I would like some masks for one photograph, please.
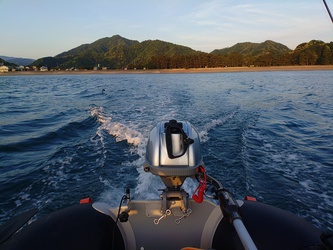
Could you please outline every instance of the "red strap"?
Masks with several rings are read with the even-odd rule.
[[[250,201],[257,201],[255,197],[247,196],[246,195],[244,199]]]
[[[89,196],[88,198],[84,198],[80,200],[80,204],[91,203],[92,203],[92,200]]]
[[[193,200],[194,200],[198,203],[202,203],[203,199],[203,196],[207,185],[206,178],[205,170],[204,166],[199,166],[197,170],[197,172],[203,173],[203,179],[202,177],[199,181],[199,184],[197,188],[193,194],[192,196]]]

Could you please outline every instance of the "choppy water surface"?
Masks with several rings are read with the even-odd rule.
[[[142,170],[148,133],[159,121],[173,119],[190,121],[197,129],[201,136],[203,156],[207,171],[218,179],[240,200],[245,195],[255,196],[258,200],[293,212],[305,218],[325,231],[333,231],[333,71],[328,71],[298,72],[261,72],[245,73],[110,75],[0,76],[0,198],[0,225],[12,216],[36,206],[42,215],[78,202],[82,198],[89,196],[96,201],[102,201],[117,206],[125,188],[130,187],[133,198],[157,198],[162,184],[158,178]],[[189,193],[194,191],[196,183],[188,179],[184,185]]]

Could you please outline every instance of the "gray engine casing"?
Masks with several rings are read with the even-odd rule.
[[[166,122],[160,122],[151,130],[148,141],[146,150],[146,161],[144,165],[145,171],[149,171],[153,174],[163,177],[164,176],[171,176],[186,177],[195,175],[198,166],[203,165],[199,135],[193,126],[188,122],[177,122],[182,124],[182,128],[188,137],[195,141],[189,145],[184,155],[175,158],[171,158],[168,156],[165,126]],[[183,149],[183,134],[172,134],[172,145],[174,154],[180,154]]]

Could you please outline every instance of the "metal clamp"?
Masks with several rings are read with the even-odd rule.
[[[192,212],[192,211],[189,207],[184,214],[179,218],[176,219],[175,222],[178,226],[180,224],[182,219],[188,217]]]

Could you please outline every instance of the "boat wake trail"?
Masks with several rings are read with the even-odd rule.
[[[145,160],[145,153],[149,130],[146,126],[138,124],[133,124],[129,121],[118,122],[113,119],[110,114],[105,111],[103,107],[92,106],[90,110],[91,115],[97,118],[100,125],[97,129],[96,135],[98,136],[102,147],[104,161],[110,154],[109,150],[110,145],[106,142],[110,137],[114,138],[116,144],[125,142],[126,147],[121,149],[124,151],[128,150],[130,157],[125,157],[126,160],[122,159],[120,165],[117,169],[118,173],[123,176],[122,190],[124,186],[124,182],[134,188],[134,192],[135,198],[142,199],[154,199],[159,198],[160,190],[164,188],[164,186],[159,177],[145,172],[143,169],[143,165]],[[209,134],[215,128],[224,124],[235,116],[238,111],[236,110],[219,118],[210,120],[203,125],[201,130],[199,133],[201,143],[205,143],[210,139]],[[109,180],[101,177],[99,181],[103,182],[107,190],[102,193],[101,198],[104,202],[114,203],[114,198],[120,196],[124,191],[119,189]],[[191,193],[196,189],[197,183],[193,180],[189,178],[183,184],[184,189]],[[131,170],[136,169],[135,177],[135,185],[133,182],[133,177],[124,177],[124,171],[128,171],[134,174]],[[106,166],[109,168],[114,168],[114,166]]]
[[[129,127],[119,122],[113,122],[111,117],[109,117],[104,113],[104,109],[101,107],[97,108],[95,108],[90,111],[92,115],[97,117],[99,122],[101,123],[101,125],[98,132],[100,132],[100,130],[104,130],[108,132],[111,136],[115,137],[117,142],[124,141],[125,139],[128,143],[136,146],[140,144],[142,137],[141,133],[132,129]]]
[[[132,173],[136,178],[135,182],[139,185],[133,184],[133,176],[123,178],[121,187],[121,190],[115,190],[114,183],[102,178],[101,180],[106,186],[107,190],[102,193],[101,198],[103,201],[113,204],[115,198],[123,194],[124,186],[128,185],[132,187],[135,186],[135,195],[141,197],[146,193],[145,191],[149,185],[157,186],[159,180],[155,178],[156,182],[151,179],[152,175],[147,175],[143,170],[143,166],[145,155],[145,151],[147,136],[138,130],[138,126],[125,121],[126,122],[113,121],[112,117],[104,111],[104,107],[92,107],[90,111],[92,116],[97,117],[99,123],[101,124],[98,128],[96,133],[100,140],[103,150],[104,158],[108,157],[109,153],[109,146],[106,142],[109,136],[114,137],[116,145],[122,142],[126,142],[126,147],[121,149],[124,151],[128,151],[129,157],[123,158],[117,170],[122,177],[124,177],[124,173],[121,172],[127,171]],[[115,166],[107,166],[112,168]],[[135,173],[132,169],[136,169]]]
[[[221,118],[217,119],[213,119],[205,124],[202,129],[199,133],[201,143],[205,143],[206,142],[210,139],[208,135],[211,130],[218,126],[222,125],[234,117],[237,112],[237,110]]]

